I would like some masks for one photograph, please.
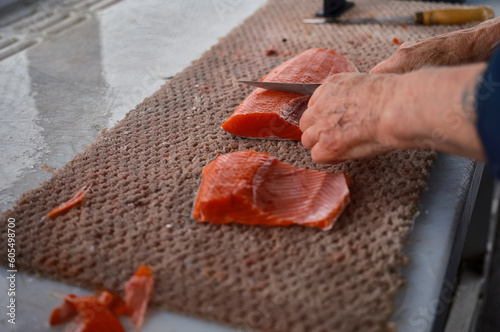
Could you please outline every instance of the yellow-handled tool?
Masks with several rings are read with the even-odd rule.
[[[491,19],[495,17],[494,10],[488,6],[476,6],[478,7],[458,8],[424,11],[425,12],[418,12],[413,15],[394,17],[364,18],[342,19],[321,18],[309,19],[303,19],[304,23],[322,24],[325,23],[367,23],[371,22],[380,23],[405,23],[403,24],[413,23],[426,25],[441,24],[461,24],[476,21],[483,21]]]
[[[476,21],[484,21],[495,17],[494,10],[488,6],[478,6],[480,7],[448,9],[435,10],[420,12],[416,13],[416,23],[427,25],[438,24],[461,24]]]

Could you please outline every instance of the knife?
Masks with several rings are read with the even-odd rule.
[[[339,19],[333,18],[325,18],[303,19],[304,23],[318,24],[331,23],[349,23],[353,24],[358,23],[369,23],[373,22],[378,23],[401,23],[430,25],[437,24],[461,24],[476,21],[483,21],[491,19],[495,17],[494,10],[489,6],[477,6],[475,7],[461,8],[434,10],[418,12],[413,15],[390,17],[366,18]]]
[[[291,83],[275,82],[253,81],[240,80],[238,82],[269,90],[298,94],[304,95],[311,96],[314,92],[322,83]]]

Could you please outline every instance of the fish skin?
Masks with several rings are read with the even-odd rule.
[[[216,224],[225,224],[233,222],[251,225],[286,226],[294,224],[319,228],[325,230],[330,229],[350,200],[348,185],[349,179],[345,174],[297,168],[281,162],[265,153],[261,153],[253,151],[241,151],[220,156],[205,167],[202,172],[203,179],[195,201],[192,217],[199,222],[210,222]]]
[[[227,120],[221,126],[224,130],[238,136],[255,138],[300,140],[302,133],[299,128],[299,120],[306,108],[310,97],[298,94],[287,93],[257,88],[244,100]],[[294,83],[323,83],[329,76],[342,72],[358,72],[354,64],[342,55],[332,50],[314,48],[306,51],[286,61],[275,68],[259,81]]]

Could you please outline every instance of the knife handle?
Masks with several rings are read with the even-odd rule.
[[[478,6],[476,7],[451,9],[433,10],[416,13],[416,22],[424,25],[441,24],[460,24],[475,21],[483,21],[491,19],[495,17],[494,10],[489,6]]]

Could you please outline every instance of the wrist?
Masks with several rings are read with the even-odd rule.
[[[437,150],[478,159],[482,159],[482,149],[475,126],[475,111],[472,104],[468,104],[474,96],[477,77],[486,68],[484,63],[458,67],[431,68],[396,76],[393,97],[387,105],[380,124],[381,131],[384,132],[385,138],[394,148],[405,149],[411,149],[415,148]]]
[[[421,71],[415,71],[400,75],[392,75],[391,80],[392,93],[385,98],[385,102],[382,106],[382,116],[380,117],[379,136],[380,140],[387,145],[394,149],[409,149],[421,147],[419,141],[425,139],[427,134],[428,120],[424,118],[421,110],[426,102],[424,96],[428,95],[425,84],[420,79]]]

